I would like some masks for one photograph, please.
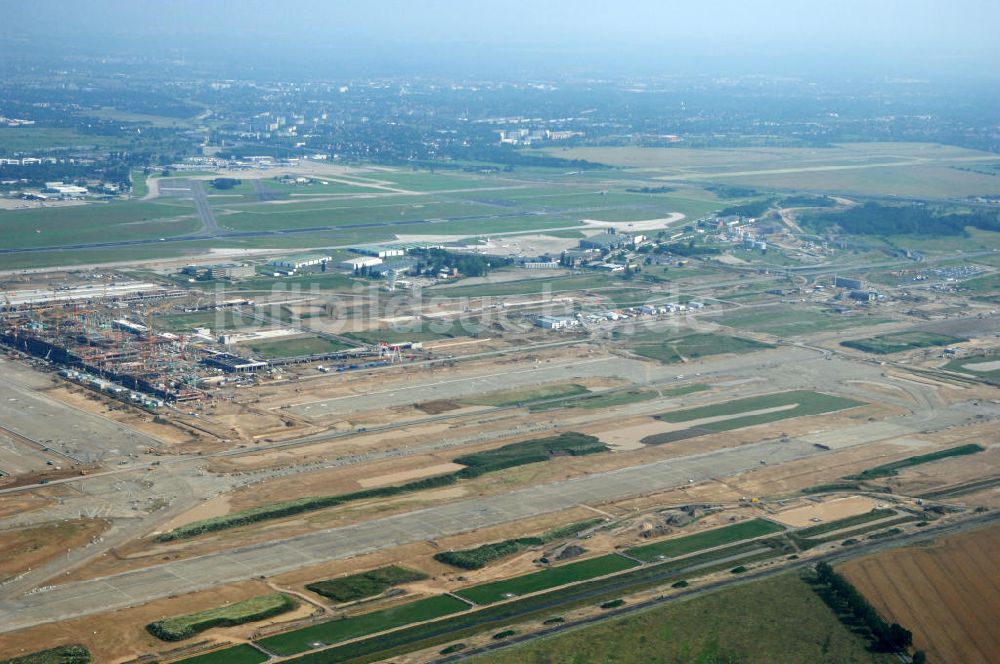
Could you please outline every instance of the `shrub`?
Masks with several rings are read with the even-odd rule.
[[[81,645],[65,645],[8,659],[0,660],[0,664],[90,664],[92,657],[88,649]]]
[[[264,619],[292,610],[297,606],[297,602],[287,595],[278,593],[257,597],[230,605],[192,614],[174,617],[154,622],[146,625],[147,632],[164,641],[177,641],[185,639],[210,628],[232,626]]]
[[[339,602],[347,602],[380,594],[392,586],[428,578],[424,573],[398,566],[388,566],[349,576],[310,583],[305,586],[308,590]]]

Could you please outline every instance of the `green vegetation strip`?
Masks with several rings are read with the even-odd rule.
[[[296,608],[298,602],[283,594],[277,593],[252,598],[241,602],[197,613],[164,619],[146,625],[146,630],[155,637],[165,641],[179,641],[211,628],[237,625],[272,617]]]
[[[774,543],[750,542],[710,552],[680,561],[644,566],[611,577],[596,579],[553,591],[490,606],[433,622],[415,626],[289,660],[301,664],[328,664],[332,662],[370,662],[383,660],[396,655],[466,637],[473,634],[495,629],[535,617],[540,618],[551,615],[554,610],[567,610],[576,606],[613,599],[627,593],[662,585],[694,572],[705,574],[732,566],[723,559],[745,555],[740,561],[747,562],[773,557],[777,551],[756,552],[757,548]]]
[[[248,644],[241,644],[236,646],[185,659],[175,664],[261,664],[271,658]]]
[[[839,345],[875,354],[890,354],[918,348],[946,346],[967,341],[969,339],[927,332],[901,332],[901,333],[882,335],[861,339],[844,341]]]
[[[413,623],[424,621],[463,611],[469,608],[467,604],[447,594],[418,600],[410,603],[373,612],[322,623],[260,640],[260,645],[270,651],[283,656],[295,654],[319,647],[313,644],[329,645]]]
[[[868,469],[859,474],[848,476],[843,479],[850,480],[865,480],[898,475],[898,469],[905,468],[931,462],[950,457],[969,455],[984,451],[984,448],[976,444],[968,444],[935,452],[911,457],[898,461]]]
[[[388,497],[451,485],[462,479],[471,479],[487,473],[527,464],[546,461],[555,456],[579,456],[607,451],[607,447],[595,437],[573,432],[567,432],[555,436],[510,444],[497,449],[455,458],[454,462],[467,467],[454,473],[427,478],[401,485],[381,487],[332,496],[308,497],[253,508],[218,517],[193,522],[157,536],[158,541],[169,541],[193,537],[202,534],[341,505],[359,500]]]
[[[590,392],[586,387],[575,384],[560,384],[528,389],[496,392],[473,398],[460,400],[464,404],[503,407],[543,400],[586,394]]]
[[[828,563],[821,562],[816,565],[816,573],[813,581],[816,592],[838,615],[845,624],[866,632],[874,649],[883,652],[905,652],[912,643],[912,634],[897,623],[888,624],[878,612],[850,582],[835,571]]]
[[[622,571],[637,566],[637,562],[616,554],[610,554],[600,557],[545,569],[537,572],[512,578],[462,589],[455,593],[478,604],[490,604],[514,596],[527,594]]]
[[[708,390],[710,386],[702,384],[693,384],[676,388],[663,390],[638,390],[612,391],[608,393],[590,394],[578,397],[572,397],[535,404],[530,407],[531,412],[538,412],[562,408],[603,409],[661,398],[668,398]]]
[[[826,413],[860,406],[863,402],[811,391],[798,390],[735,400],[701,407],[669,412],[657,415],[657,419],[678,423],[706,418],[740,414],[755,411],[790,406],[795,407],[773,412],[747,416],[705,424],[698,426],[713,431],[722,431],[789,418]]]
[[[93,659],[88,649],[80,645],[65,645],[8,659],[0,660],[0,664],[89,664]]]
[[[334,579],[325,580],[307,584],[306,589],[340,603],[353,601],[381,594],[393,586],[429,578],[424,573],[398,566],[393,565],[372,570],[362,573]]]
[[[516,538],[482,545],[471,549],[441,552],[434,555],[434,560],[463,569],[479,569],[494,560],[514,554],[526,548],[543,545],[549,542],[574,536],[580,532],[605,521],[602,517],[579,522],[550,530],[537,537]]]
[[[755,519],[749,521],[638,547],[626,550],[628,554],[640,560],[647,562],[689,554],[693,552],[784,531],[784,526],[765,520]]]

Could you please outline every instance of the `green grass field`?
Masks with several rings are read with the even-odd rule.
[[[33,127],[0,127],[0,152],[27,152],[31,155],[35,150],[57,148],[77,148],[105,150],[129,146],[133,139],[129,136],[114,136],[83,134],[67,128]]]
[[[480,656],[468,661],[479,664],[602,664],[609,662],[620,664],[778,664],[887,664],[896,661],[892,656],[870,652],[864,639],[849,630],[801,578],[794,574],[786,574],[659,606],[652,609]]]
[[[187,201],[175,201],[159,203],[131,201],[114,201],[109,203],[94,203],[61,207],[44,207],[0,212],[4,231],[0,236],[0,248],[26,248],[97,242],[169,238],[198,230],[199,224],[194,215],[193,205]]]
[[[598,147],[548,151],[554,156],[583,159],[629,168],[639,168],[644,175],[658,172],[663,183],[672,186],[684,183],[711,183],[768,190],[932,198],[954,198],[971,195],[996,193],[996,178],[982,172],[957,170],[954,166],[971,167],[995,161],[994,156],[984,152],[937,144],[901,143],[846,143],[824,148],[785,147],[713,148],[703,149],[620,147]]]
[[[605,394],[591,394],[532,405],[530,409],[533,413],[561,408],[603,409],[661,398],[665,398],[693,393],[709,389],[709,386],[701,384],[691,384],[676,388],[659,390],[641,390],[633,389],[622,391],[615,391]]]
[[[246,644],[241,644],[236,646],[208,653],[179,661],[177,664],[262,664],[270,658],[258,649]]]
[[[701,428],[717,431],[722,431],[794,417],[827,413],[863,405],[861,402],[822,393],[807,391],[791,391],[747,398],[660,414],[656,418],[669,422],[686,422],[704,418],[724,416],[739,416],[733,418],[702,425]],[[794,407],[766,414],[740,416],[742,413],[793,405]]]
[[[258,320],[243,316],[232,310],[196,312],[158,316],[154,318],[154,326],[156,330],[163,330],[177,332],[189,332],[196,327],[209,327],[212,331],[233,329],[241,327],[257,327],[263,324]]]
[[[291,597],[280,593],[264,595],[232,604],[192,614],[172,617],[150,623],[145,627],[149,633],[164,641],[177,641],[189,638],[202,631],[215,627],[237,625],[260,620],[289,611],[297,607],[297,601]]]
[[[662,541],[626,550],[629,555],[647,562],[689,554],[701,550],[784,531],[784,527],[769,521],[755,519],[744,522],[691,535]]]
[[[632,351],[639,355],[660,361],[665,364],[683,362],[709,356],[728,353],[746,353],[765,349],[774,348],[774,346],[753,340],[717,334],[693,334],[671,339],[665,338],[658,343],[632,342],[631,347]]]
[[[502,407],[523,404],[528,404],[532,402],[563,397],[570,397],[587,394],[590,392],[586,387],[575,384],[553,384],[536,387],[488,393],[483,395],[461,400],[462,404]]]
[[[248,348],[254,356],[267,359],[293,357],[329,353],[339,351],[349,347],[349,345],[335,340],[316,336],[294,337],[249,342],[236,345],[238,349]]]
[[[479,326],[467,321],[443,320],[430,323],[423,321],[415,321],[413,325],[405,324],[388,328],[345,333],[344,336],[356,339],[362,343],[377,343],[383,341],[389,343],[418,342],[429,342],[453,338],[472,336],[478,335],[482,331]]]
[[[963,342],[968,340],[966,339],[928,332],[914,331],[910,332],[903,332],[841,342],[841,346],[855,349],[875,354],[891,354],[919,348],[932,347],[940,347]]]
[[[897,475],[899,470],[951,457],[969,455],[984,451],[984,447],[974,444],[968,444],[931,453],[909,457],[898,461],[868,469],[858,474],[845,477],[846,480],[866,480]]]
[[[478,604],[490,604],[514,596],[550,589],[570,583],[591,579],[635,567],[637,563],[621,556],[610,554],[605,556],[549,568],[530,574],[458,590],[457,594]]]
[[[313,649],[316,643],[328,645],[370,634],[463,611],[468,608],[467,604],[447,595],[440,595],[381,610],[322,623],[297,630],[261,639],[260,644],[269,650],[283,656],[291,655]]]
[[[814,307],[790,307],[783,304],[771,307],[737,310],[725,314],[718,320],[720,324],[736,328],[788,337],[824,331],[834,331],[888,322],[891,319],[868,315],[844,315]]]

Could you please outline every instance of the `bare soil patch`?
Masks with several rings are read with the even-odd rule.
[[[100,519],[80,519],[0,532],[0,581],[37,567],[69,549],[74,549],[85,544],[108,528],[108,522]]]
[[[849,496],[816,503],[811,503],[779,512],[771,517],[775,520],[792,527],[805,527],[819,523],[823,523],[845,518],[853,515],[866,513],[880,506],[879,502],[865,496]]]
[[[441,399],[443,400],[436,400],[415,404],[415,408],[431,415],[435,415],[461,408],[460,404],[453,400]]]

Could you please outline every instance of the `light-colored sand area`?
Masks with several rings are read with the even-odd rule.
[[[812,503],[786,510],[772,516],[773,519],[791,527],[803,527],[833,521],[868,512],[878,507],[882,504],[870,498],[862,496],[850,496],[848,497],[838,498],[818,503]]]
[[[455,463],[444,463],[441,464],[367,478],[361,478],[357,480],[358,484],[365,488],[384,486],[432,476],[455,472],[465,467]]]

